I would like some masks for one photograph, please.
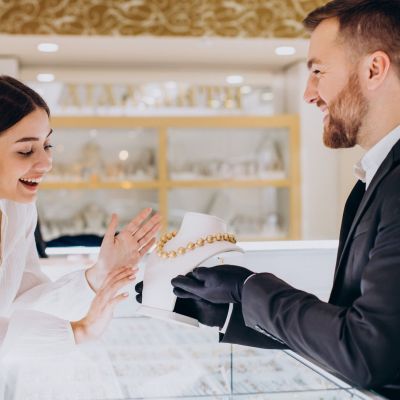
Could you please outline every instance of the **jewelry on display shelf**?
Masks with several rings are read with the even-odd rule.
[[[156,250],[148,258],[144,270],[142,304],[137,310],[139,314],[198,327],[199,325],[197,320],[173,312],[176,300],[171,283],[173,278],[179,275],[184,275],[199,266],[211,267],[220,264],[221,256],[229,265],[244,265],[243,250],[237,246],[234,235],[227,233],[227,227],[225,221],[217,217],[201,213],[188,212],[184,216],[181,226],[176,234],[170,233],[162,238]],[[181,248],[186,249],[181,251],[178,258],[178,253]],[[189,251],[185,251],[189,245]]]
[[[194,250],[207,244],[211,244],[217,241],[225,241],[236,244],[237,240],[233,234],[224,233],[220,233],[212,235],[208,235],[204,238],[200,238],[193,242],[189,242],[186,246],[180,247],[176,250],[166,251],[163,250],[166,243],[176,236],[178,232],[174,231],[164,235],[156,245],[157,254],[163,258],[174,258],[180,255],[184,255],[188,251]]]

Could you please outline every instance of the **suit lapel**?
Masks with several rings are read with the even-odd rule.
[[[359,206],[349,229],[346,237],[340,240],[345,240],[344,245],[338,247],[343,247],[339,255],[338,253],[338,260],[337,267],[335,273],[335,280],[336,280],[345,258],[344,255],[345,255],[351,241],[352,236],[361,218],[368,206],[372,196],[385,176],[389,173],[393,166],[394,162],[398,160],[400,155],[400,141],[396,143],[396,144],[385,159],[379,168],[369,186],[363,197]]]

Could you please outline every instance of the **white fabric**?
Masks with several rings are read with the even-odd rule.
[[[354,165],[354,172],[355,176],[366,184],[366,189],[367,189],[372,180],[380,166],[392,148],[400,138],[400,126],[398,126],[389,133],[370,149],[362,158],[359,162]]]
[[[41,357],[52,356],[67,353],[75,349],[75,343],[70,321],[80,319],[86,314],[95,295],[88,284],[83,270],[71,273],[54,282],[41,272],[34,238],[37,216],[35,204],[21,204],[6,200],[0,200],[0,209],[2,213],[1,240],[0,289],[0,358]]]

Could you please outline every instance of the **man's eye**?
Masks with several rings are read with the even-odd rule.
[[[318,75],[322,72],[320,70],[316,69],[311,72],[315,75]]]

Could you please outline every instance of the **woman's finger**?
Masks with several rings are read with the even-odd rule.
[[[144,237],[140,239],[138,243],[140,247],[144,246],[147,243],[153,238],[154,238],[160,229],[161,228],[161,224],[159,223],[157,223]]]
[[[133,282],[136,277],[136,274],[131,274],[131,275],[121,278],[118,280],[112,283],[105,288],[104,287],[103,294],[104,298],[108,301],[113,297],[114,297],[117,292],[123,287]]]
[[[143,246],[139,252],[140,256],[143,257],[150,249],[154,244],[156,241],[155,237],[154,239],[153,237],[144,247]]]
[[[126,274],[127,276],[133,272],[137,271],[137,268],[133,268],[129,266],[124,266],[111,271],[107,274],[105,279],[100,289],[101,289],[107,286],[115,279],[119,276]]]
[[[113,307],[114,307],[119,303],[125,300],[129,297],[129,293],[127,292],[125,292],[116,296],[112,299],[110,300],[108,304]]]
[[[155,226],[160,224],[161,217],[157,214],[152,217],[152,218],[139,228],[135,234],[134,235],[135,238],[138,242],[146,236]]]
[[[111,220],[108,226],[103,239],[114,240],[114,238],[118,224],[118,218],[116,214],[114,212],[111,217]]]
[[[147,208],[143,210],[126,225],[126,226],[122,229],[127,231],[132,235],[134,235],[143,223],[148,217],[151,214],[152,210],[151,208]]]

